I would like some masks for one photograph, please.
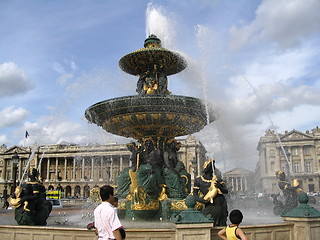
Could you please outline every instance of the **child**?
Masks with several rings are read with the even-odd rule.
[[[241,223],[243,219],[243,215],[241,211],[239,210],[234,210],[230,212],[229,217],[230,221],[232,224],[223,229],[218,232],[218,236],[222,239],[227,240],[235,240],[239,239],[244,240],[248,240],[247,236],[245,234],[242,229],[238,227],[240,223]]]

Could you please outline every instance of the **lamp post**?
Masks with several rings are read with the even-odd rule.
[[[12,157],[13,169],[13,192],[14,192],[16,188],[17,172],[17,166],[19,162],[19,158],[20,159],[16,151]]]

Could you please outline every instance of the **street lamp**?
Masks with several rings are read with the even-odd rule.
[[[19,158],[20,159],[16,151],[12,157],[13,169],[13,192],[14,192],[16,188],[17,172],[17,166],[19,162]]]

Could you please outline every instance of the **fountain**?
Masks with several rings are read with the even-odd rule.
[[[94,104],[85,111],[85,117],[91,122],[114,134],[135,139],[137,141],[128,144],[128,148],[132,153],[131,158],[132,166],[122,171],[117,179],[118,190],[117,195],[120,199],[120,209],[119,214],[129,219],[146,219],[157,218],[168,219],[177,210],[187,209],[184,200],[190,193],[190,176],[187,172],[183,163],[178,161],[177,154],[180,145],[175,138],[197,132],[216,119],[214,114],[202,100],[191,97],[172,95],[168,88],[168,76],[178,73],[185,69],[187,65],[185,60],[178,54],[161,47],[161,40],[152,34],[144,41],[144,47],[122,57],[119,62],[120,68],[127,73],[138,76],[136,95],[116,98]]]
[[[96,124],[111,133],[135,139],[136,142],[132,142],[127,145],[131,153],[132,166],[122,171],[118,178],[118,193],[120,197],[119,212],[124,218],[141,220],[154,218],[160,220],[174,219],[175,224],[167,225],[163,222],[158,221],[148,230],[144,221],[134,221],[141,225],[136,229],[131,225],[127,230],[128,238],[143,239],[152,239],[156,238],[184,240],[189,239],[217,239],[217,233],[220,228],[212,227],[213,224],[203,223],[194,209],[194,199],[190,193],[190,177],[185,170],[185,166],[177,158],[177,152],[179,148],[179,142],[174,138],[199,131],[207,124],[215,120],[214,112],[208,111],[204,102],[196,98],[172,95],[167,87],[167,76],[180,72],[186,67],[186,62],[177,54],[162,48],[160,40],[152,34],[145,42],[145,47],[121,58],[119,64],[121,69],[130,74],[138,75],[137,90],[138,95],[116,98],[97,103],[87,109],[85,115],[89,121]],[[269,216],[267,210],[259,206],[259,211],[264,211],[264,217],[260,217],[260,212],[256,213],[252,205],[248,203],[250,212],[245,212],[243,226],[249,239],[319,239],[320,233],[320,213],[307,206],[307,196],[301,195],[300,206],[287,212],[283,217],[285,223],[278,215],[275,223],[274,216]],[[95,204],[85,205],[82,212],[76,209],[72,210],[70,215],[58,212],[48,222],[48,226],[16,226],[10,222],[10,212],[3,214],[1,218],[0,233],[1,239],[21,239],[22,236],[31,239],[49,238],[54,239],[87,239],[96,237],[94,231],[88,231],[85,226],[92,217],[92,210]],[[193,221],[186,221],[180,222],[181,218],[195,214]]]

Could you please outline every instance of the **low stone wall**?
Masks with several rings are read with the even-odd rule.
[[[294,233],[293,229],[294,225],[293,223],[281,223],[277,224],[260,225],[250,226],[241,226],[241,227],[246,234],[249,240],[294,240]],[[222,228],[212,228],[211,240],[222,240],[217,236],[217,232]]]
[[[86,229],[73,228],[53,227],[18,226],[0,225],[0,239],[3,240],[89,240],[87,239],[93,240],[97,239],[95,233]],[[212,224],[179,224],[170,229],[126,229],[127,237],[128,240],[159,240],[157,239],[166,240],[218,240],[217,233],[221,228],[212,227]],[[243,230],[247,233],[249,240],[294,240],[294,223],[281,223],[279,224],[275,224],[255,226],[242,226]],[[320,238],[316,238],[312,240],[317,240]]]

